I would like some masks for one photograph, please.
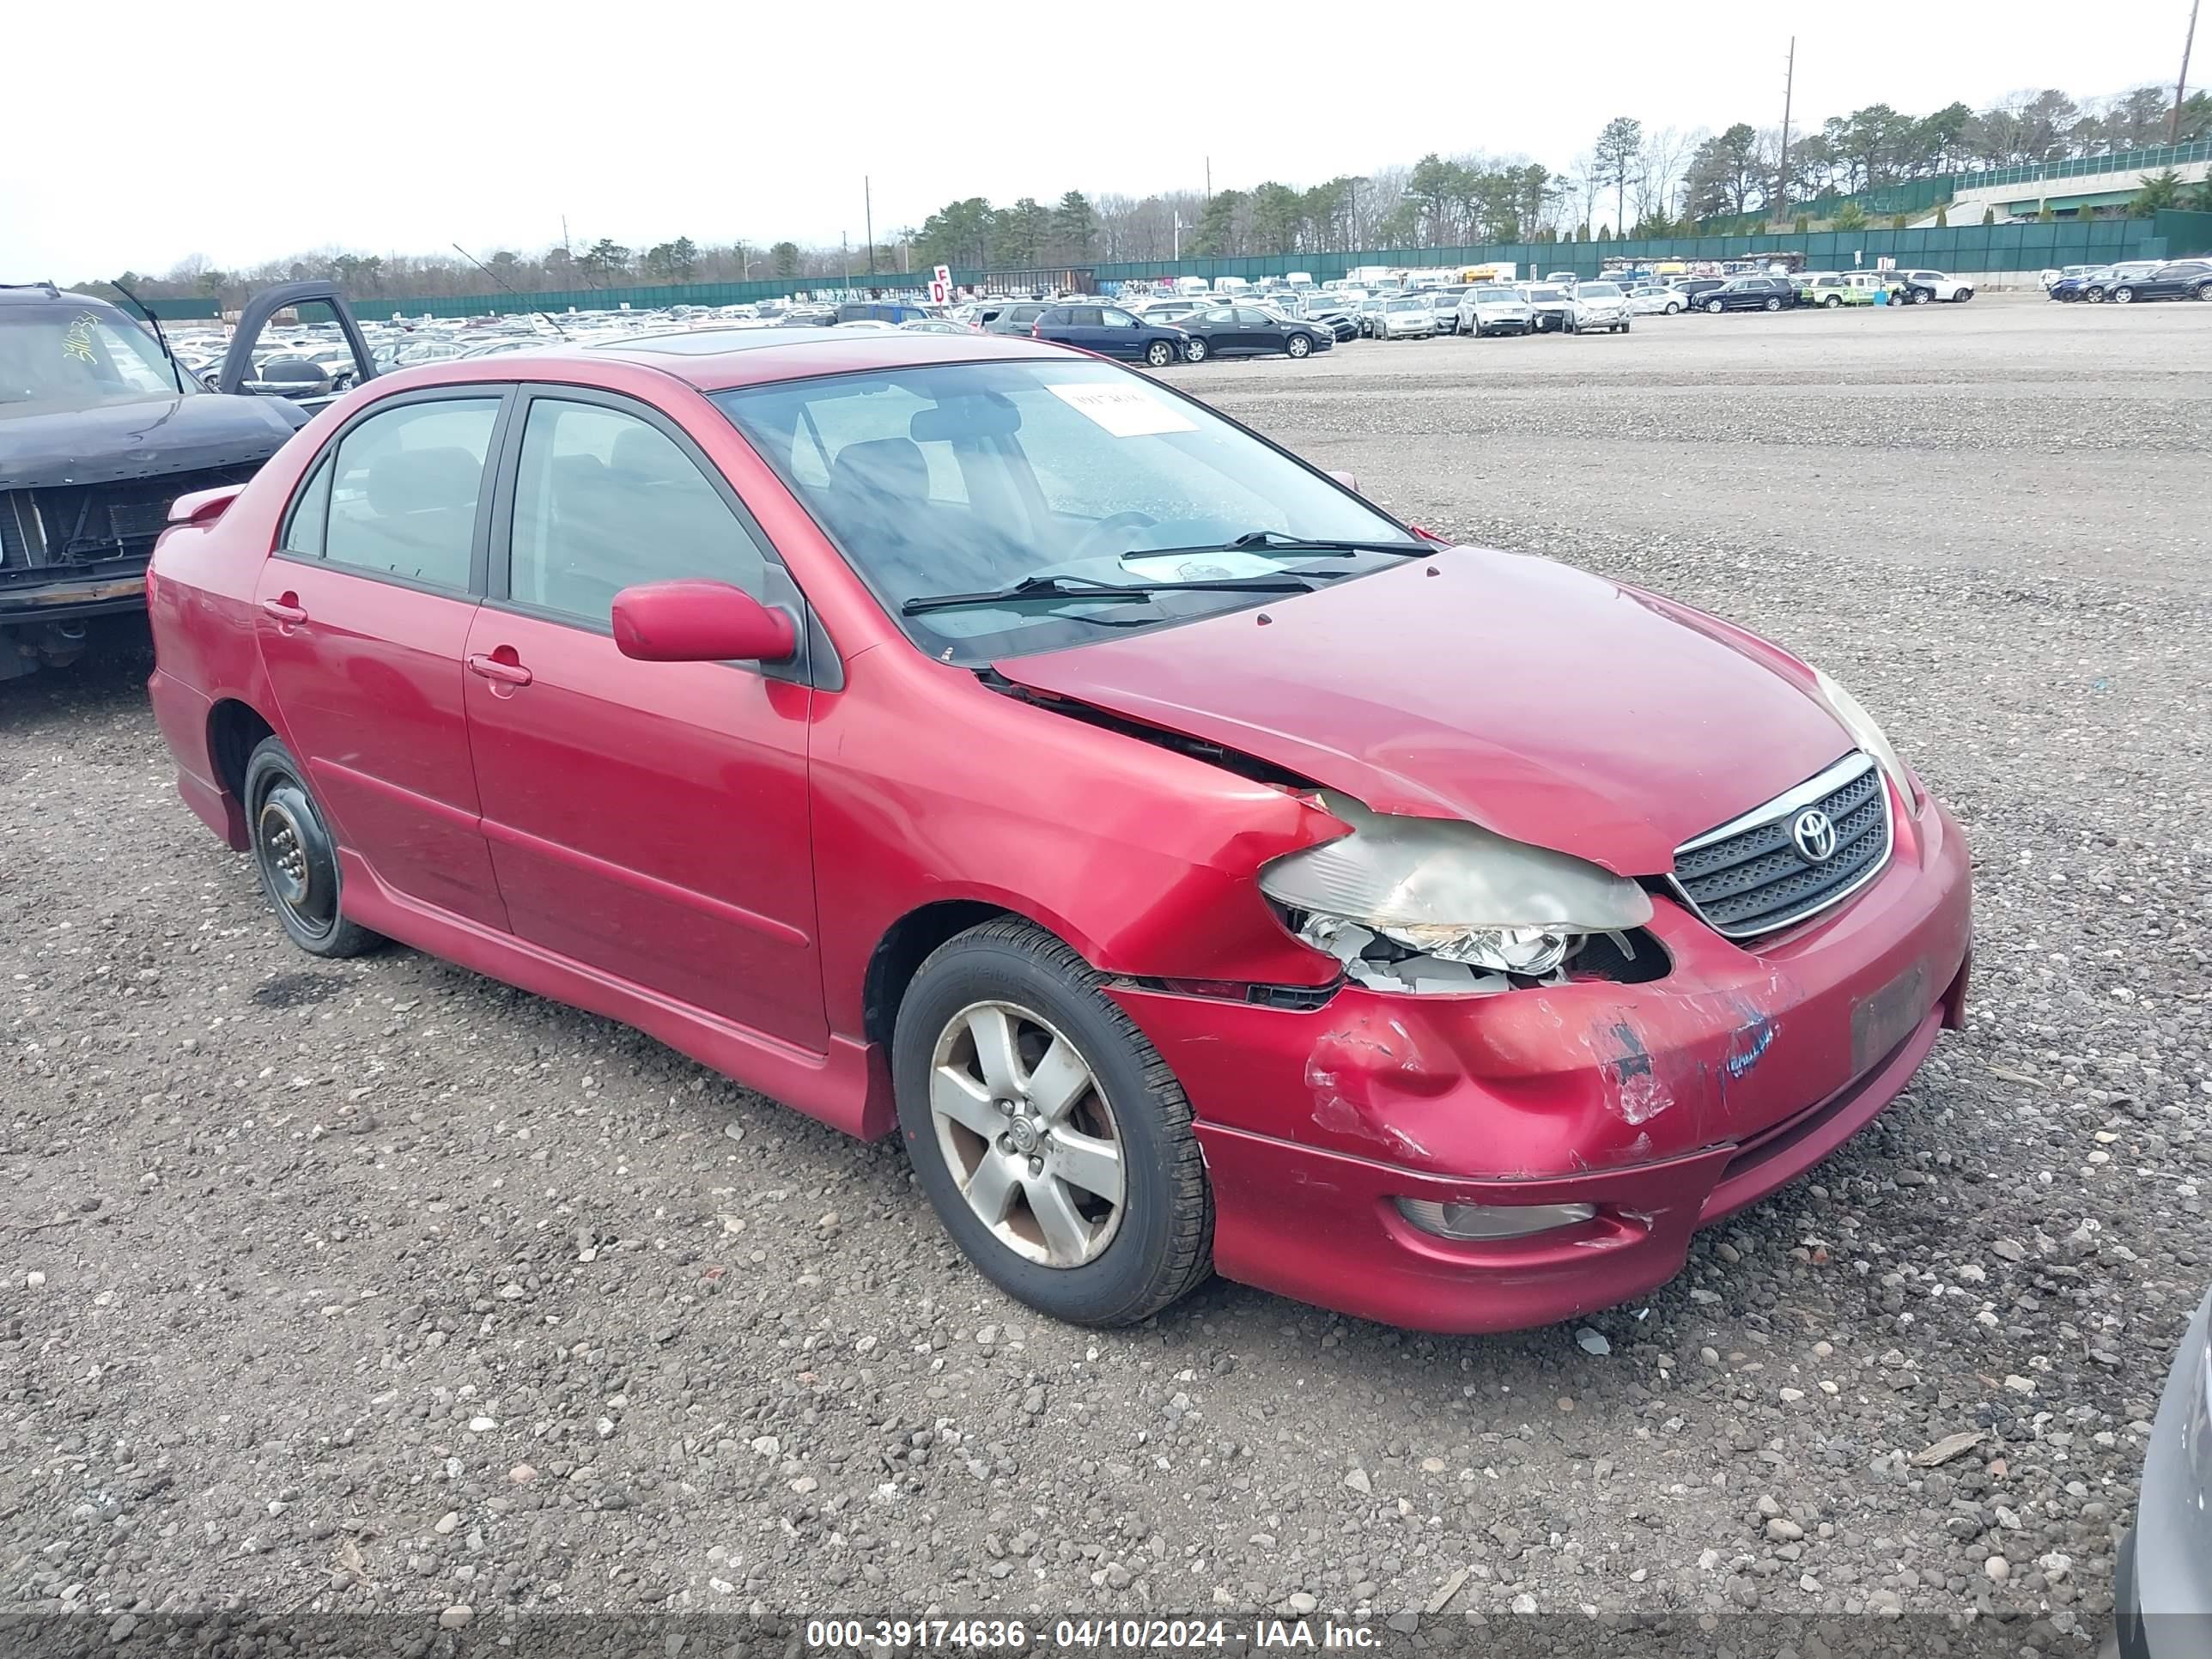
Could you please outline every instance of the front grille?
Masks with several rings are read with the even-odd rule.
[[[95,563],[121,558],[147,558],[164,526],[170,505],[181,495],[248,480],[256,468],[249,465],[195,470],[98,485],[56,487],[26,492],[44,530],[47,565]]]
[[[1888,793],[1873,759],[1856,752],[1774,800],[1677,848],[1671,885],[1694,913],[1726,938],[1741,939],[1766,933],[1808,918],[1840,901],[1869,880],[1885,866],[1893,845]],[[1825,814],[1834,833],[1833,853],[1816,861],[1798,851],[1794,828],[1808,810]]]

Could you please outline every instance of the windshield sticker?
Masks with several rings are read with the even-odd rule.
[[[1114,436],[1124,437],[1196,431],[1195,423],[1170,404],[1140,386],[1089,384],[1051,385],[1048,391]]]
[[[1184,553],[1149,556],[1139,550],[1123,555],[1120,562],[1122,569],[1143,580],[1234,580],[1279,574],[1288,568],[1279,562],[1243,550],[1223,550],[1195,553]]]
[[[64,356],[90,364],[96,363],[93,343],[99,319],[92,313],[85,313],[76,317],[69,325],[64,334],[62,349]]]

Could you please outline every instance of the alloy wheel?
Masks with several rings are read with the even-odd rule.
[[[948,1020],[933,1048],[928,1105],[939,1152],[962,1195],[998,1243],[1024,1260],[1056,1269],[1079,1267],[1097,1259],[1114,1240],[1125,1206],[1122,1144],[1114,1114],[1090,1064],[1073,1041],[1034,1011],[1005,1000],[971,1003]]]

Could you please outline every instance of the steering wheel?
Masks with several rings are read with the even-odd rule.
[[[1070,556],[1070,562],[1100,556],[1108,551],[1105,543],[1111,532],[1121,530],[1155,527],[1159,521],[1141,511],[1126,510],[1113,514],[1094,525]],[[1115,549],[1115,552],[1127,552],[1127,549]]]

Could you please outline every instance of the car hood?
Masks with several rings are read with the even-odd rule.
[[[279,398],[204,393],[80,408],[40,404],[0,405],[0,489],[94,484],[193,470],[258,464],[273,454],[308,417],[307,411]]]
[[[1340,586],[1167,629],[997,662],[995,671],[1017,685],[1248,754],[1356,797],[1376,811],[1466,819],[1516,840],[1559,849],[1631,877],[1668,872],[1675,847],[1809,778],[1852,747],[1794,658],[1726,624],[1646,592],[1540,558],[1473,549],[1442,550]]]

